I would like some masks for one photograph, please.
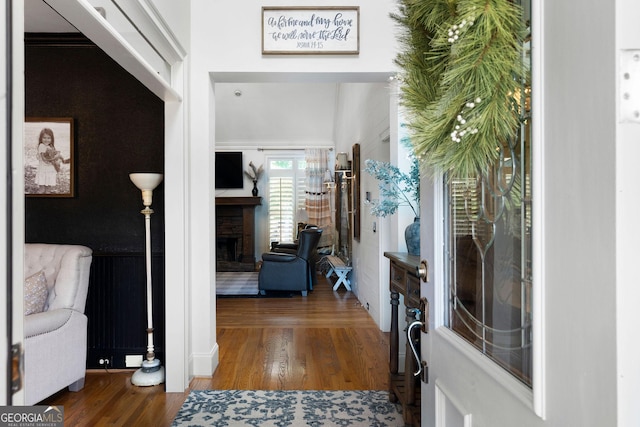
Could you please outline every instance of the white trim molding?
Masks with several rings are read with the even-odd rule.
[[[159,72],[150,66],[148,61],[127,42],[124,37],[113,28],[87,0],[44,0],[48,5],[103,50],[120,65],[160,98],[165,101],[182,101],[181,94],[171,86],[171,82],[166,80],[160,76]]]
[[[113,0],[120,10],[129,18],[130,22],[135,23],[136,28],[141,34],[164,60],[171,65],[183,61],[186,55],[186,51],[176,37],[151,1],[147,0],[138,0],[133,2],[120,0]]]
[[[455,409],[462,421],[462,427],[472,427],[472,414],[464,408],[464,406],[456,399],[454,394],[450,393],[447,388],[440,379],[436,379],[435,384],[435,391],[436,427],[447,427],[454,424],[451,420],[447,418],[451,413],[450,409]]]
[[[532,296],[532,353],[533,359],[532,374],[533,408],[536,414],[542,419],[546,419],[546,361],[545,356],[546,352],[545,333],[546,326],[544,305],[545,297],[545,284],[543,279],[546,275],[544,261],[545,236],[544,205],[545,184],[544,175],[544,143],[543,136],[544,132],[543,95],[544,79],[543,72],[544,68],[543,59],[544,40],[543,15],[544,1],[532,1],[531,56],[532,94],[531,92],[532,118],[532,190],[534,200],[532,214],[532,273],[533,277]]]

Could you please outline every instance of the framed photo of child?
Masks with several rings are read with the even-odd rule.
[[[74,197],[74,127],[72,118],[25,118],[23,139],[24,147],[24,171],[25,195],[31,197]]]

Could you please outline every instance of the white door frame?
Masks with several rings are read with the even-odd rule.
[[[11,237],[1,233],[4,239],[1,251],[10,248],[11,253],[7,253],[2,259],[11,262],[11,280],[7,285],[12,287],[11,300],[11,336],[12,342],[24,351],[23,314],[23,283],[24,279],[23,268],[24,238],[24,187],[23,154],[24,94],[24,6],[23,2],[11,2],[12,11],[11,27],[12,39],[11,66],[11,107],[10,118],[11,122],[5,125],[11,127],[11,169],[12,190],[11,211],[3,209],[7,216],[5,223],[11,227]],[[24,389],[22,388],[11,396],[6,396],[6,401],[16,405],[24,404]],[[7,384],[11,384],[11,378],[7,378]],[[9,292],[7,288],[1,292]],[[7,52],[4,57],[8,59]],[[7,272],[6,268],[0,270]],[[3,351],[3,355],[9,353]]]
[[[2,103],[0,107],[0,129],[5,136],[10,136],[11,108],[9,100],[11,99],[10,76],[6,74],[6,70],[4,66],[0,71],[0,99]],[[6,45],[6,40],[11,38],[10,30],[11,26],[8,21],[6,0],[0,0],[0,7],[0,44],[0,54],[7,58]],[[12,280],[6,273],[0,289],[0,301],[5,301],[0,306],[0,318],[6,319],[11,307],[8,297]],[[8,366],[9,353],[12,343],[12,335],[9,326],[5,324],[5,334],[0,343],[0,366]],[[0,233],[0,271],[8,272],[7,268],[11,265],[11,252],[7,251],[9,238],[5,233]],[[11,214],[7,211],[10,204],[6,192],[0,194],[0,222],[5,229],[10,229]],[[0,387],[0,405],[7,405],[10,393],[9,386],[11,382],[11,375],[7,374],[2,376],[2,381]],[[7,157],[0,156],[2,160],[0,164],[0,174],[3,178],[2,185],[6,187],[8,183],[5,179],[11,163]],[[7,149],[9,145],[5,145],[5,154]]]

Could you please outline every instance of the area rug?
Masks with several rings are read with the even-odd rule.
[[[216,272],[216,294],[223,296],[257,296],[259,292],[258,287],[258,272]]]
[[[319,391],[201,390],[190,393],[173,422],[172,427],[199,426],[275,426],[279,427],[292,426],[348,426],[361,427],[404,426],[400,406],[390,402],[388,391]]]

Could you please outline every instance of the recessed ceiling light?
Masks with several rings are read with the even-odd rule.
[[[234,92],[235,96],[239,97],[242,96],[242,92],[239,90],[235,90]]]

